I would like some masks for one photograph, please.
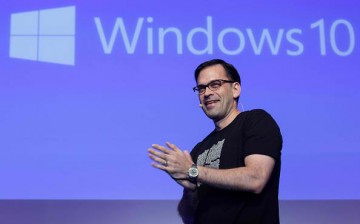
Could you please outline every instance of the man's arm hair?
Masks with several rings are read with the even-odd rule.
[[[228,169],[216,169],[198,166],[199,171],[198,182],[206,184],[223,189],[240,190],[247,191],[255,193],[261,193],[268,181],[271,175],[275,165],[275,159],[269,156],[257,154],[253,154],[245,157],[245,166],[236,168]]]

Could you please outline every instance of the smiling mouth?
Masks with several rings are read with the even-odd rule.
[[[205,104],[206,106],[211,105],[219,101],[217,100],[213,100],[209,101],[206,101]]]

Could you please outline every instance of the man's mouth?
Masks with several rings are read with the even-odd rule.
[[[219,101],[217,100],[208,100],[210,101],[206,101],[205,104],[206,106],[210,106],[216,103],[217,102]]]

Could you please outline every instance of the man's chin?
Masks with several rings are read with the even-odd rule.
[[[219,114],[213,112],[205,111],[204,111],[207,117],[211,119],[216,122],[216,120],[217,122],[220,118]]]

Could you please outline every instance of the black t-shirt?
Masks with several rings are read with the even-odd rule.
[[[205,184],[201,184],[197,190],[198,196],[198,204],[195,214],[195,223],[217,224],[240,223],[249,223],[253,224],[260,223],[279,223],[278,194],[281,160],[282,137],[278,126],[274,120],[268,113],[263,110],[259,109],[240,113],[228,126],[219,131],[214,130],[201,142],[197,144],[191,152],[194,161],[196,161],[197,165],[219,169],[226,169],[245,166],[244,161],[246,156],[253,154],[260,154],[269,156],[275,159],[275,166],[267,184],[260,194],[256,194],[244,191],[227,190],[214,187]]]

